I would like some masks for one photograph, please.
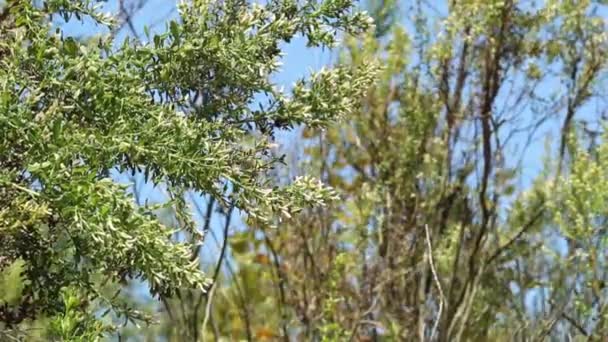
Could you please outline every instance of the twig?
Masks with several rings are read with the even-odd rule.
[[[562,317],[565,319],[584,336],[588,337],[589,335],[583,326],[580,324],[573,318],[568,315],[564,312],[563,314],[562,312]]]
[[[205,314],[202,327],[202,342],[206,341],[205,335],[207,323],[210,316],[211,316],[210,311],[211,313],[211,305],[214,293],[216,288],[216,284],[214,283],[213,283],[209,292],[209,293],[206,305]]]
[[[286,323],[286,312],[285,314],[286,299],[285,288],[286,278],[280,267],[279,258],[277,251],[272,243],[265,230],[263,228],[262,230],[266,244],[270,251],[273,257],[273,263],[276,270],[280,301],[279,309],[281,317],[281,328],[283,332],[283,336],[284,340],[288,342],[289,338],[288,329]]]
[[[208,294],[207,299],[205,314],[203,322],[202,331],[202,340],[205,341],[205,332],[207,323],[209,319],[211,305],[214,291],[216,287],[217,280],[221,269],[222,264],[225,258],[225,254],[228,241],[228,232],[234,207],[235,206],[231,205],[226,214],[226,219],[224,227],[224,236],[223,243],[221,248],[219,257],[213,275],[211,288]],[[195,308],[196,313],[200,304],[200,297],[198,302]]]
[[[377,322],[370,320],[366,320],[361,318],[357,321],[349,339],[349,342],[354,341],[355,341],[356,334],[359,327],[366,324],[381,327],[381,325]],[[374,297],[372,304],[370,306],[364,313],[359,316],[361,317],[365,317],[374,311],[378,301],[378,297]]]
[[[204,214],[198,202],[191,195],[191,199],[194,204],[195,209],[199,214],[199,215],[205,219],[202,231],[203,238],[205,238],[210,229],[211,218],[213,213],[213,209],[215,201],[213,196],[209,195],[209,198],[207,204],[206,212]],[[194,311],[193,312],[193,318],[191,323],[193,335],[197,337],[197,327],[199,311],[200,306],[205,295],[204,293],[201,293],[197,299]],[[191,261],[194,261],[200,255],[200,251],[202,247],[202,244],[198,244],[195,248],[191,257]],[[191,303],[194,300],[191,291],[190,294],[190,299]],[[217,239],[214,234],[212,234],[218,245],[219,246]]]
[[[235,206],[231,206],[226,214],[226,218],[224,228],[224,234],[223,238],[224,238],[220,253],[220,255],[215,268],[212,280],[214,285],[215,284],[219,275],[223,261],[225,258],[225,254],[229,236],[229,228],[233,211]]]
[[[539,335],[534,341],[544,341],[546,337],[550,334],[553,329],[555,325],[563,315],[575,291],[577,282],[575,280],[568,290],[566,297],[564,301],[560,306],[554,313],[552,318],[545,323]],[[578,269],[580,258],[575,258],[575,269]],[[551,300],[552,305],[557,306],[553,304]]]
[[[120,13],[123,17],[124,22],[126,23],[129,29],[133,35],[137,40],[140,40],[140,38],[136,28],[135,27],[133,23],[132,17],[135,13],[136,11],[140,10],[147,1],[143,1],[138,4],[137,9],[136,9],[131,13],[130,14],[125,5],[124,0],[119,0]]]
[[[12,187],[16,189],[27,193],[33,197],[37,197],[41,195],[40,194],[32,190],[14,183],[9,183]]]
[[[429,230],[427,224],[425,224],[425,228],[427,247],[428,248],[429,262],[430,267],[440,295],[439,302],[439,308],[435,322],[431,331],[431,335],[430,340],[432,341],[437,331],[438,327],[442,314],[444,302],[444,296],[440,281],[435,268],[433,260],[432,247]]]
[[[545,208],[541,207],[528,222],[524,225],[520,231],[516,234],[507,242],[503,245],[497,248],[495,252],[489,257],[486,263],[489,265],[494,261],[505,251],[509,248],[523,236],[542,216]]]
[[[225,266],[230,278],[234,283],[237,295],[237,299],[242,307],[241,314],[242,318],[245,323],[245,327],[248,341],[253,341],[250,325],[251,325],[250,320],[248,309],[248,304],[245,299],[244,293],[239,281],[239,277],[236,275],[235,271],[231,265],[229,255],[226,258]],[[221,249],[218,237],[213,230],[210,230],[211,235],[215,242],[217,247]],[[211,324],[214,324],[213,315],[210,318]],[[204,293],[201,297],[204,297]]]
[[[204,238],[205,238],[210,229],[210,225],[214,207],[215,202],[215,198],[211,195],[209,195],[209,200],[208,198],[206,210],[204,213],[198,201],[195,200],[193,196],[191,196],[191,200],[194,205],[195,209],[199,214],[200,216],[204,218],[204,222],[203,227],[201,232]],[[202,244],[198,244],[195,248],[191,257],[191,261],[193,261],[199,256]]]

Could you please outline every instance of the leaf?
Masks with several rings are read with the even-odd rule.
[[[268,328],[263,327],[257,329],[255,335],[257,340],[274,340],[277,336],[272,330]]]
[[[257,263],[263,265],[267,265],[271,264],[270,258],[266,255],[261,253],[259,253],[255,255],[254,259],[255,263]]]
[[[179,26],[177,22],[173,20],[173,21],[170,22],[170,31],[173,38],[176,44],[179,44],[180,40],[180,30]]]
[[[64,40],[64,41],[63,45],[66,52],[69,56],[76,56],[79,50],[78,45],[74,39],[70,37],[69,37]]]
[[[10,305],[14,305],[20,302],[23,290],[27,284],[23,275],[26,265],[25,261],[21,259],[17,259],[1,270],[0,271],[0,303],[4,303]],[[0,262],[2,257],[0,255]]]

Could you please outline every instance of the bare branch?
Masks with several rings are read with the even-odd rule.
[[[211,306],[214,293],[216,288],[216,284],[214,283],[213,283],[209,292],[207,303],[206,305],[205,314],[202,327],[202,341],[206,341],[205,333],[208,320],[211,315]]]
[[[429,264],[437,287],[439,292],[439,308],[435,322],[431,331],[431,335],[430,340],[432,341],[437,331],[438,326],[441,319],[445,299],[442,288],[441,283],[438,276],[434,265],[433,256],[432,252],[433,252],[428,225],[425,224],[425,230],[427,247],[428,251],[427,251],[429,258]]]

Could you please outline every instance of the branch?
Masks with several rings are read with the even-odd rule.
[[[372,304],[370,306],[364,313],[360,315],[361,318],[357,320],[357,322],[354,327],[350,337],[349,342],[355,341],[356,334],[358,329],[361,325],[367,324],[374,325],[381,327],[381,325],[374,321],[368,320],[363,319],[363,318],[372,313],[375,308],[378,301],[378,297],[376,296],[373,300]]]
[[[252,341],[253,339],[251,331],[251,320],[249,316],[248,304],[245,297],[243,289],[240,284],[239,278],[230,264],[230,260],[227,256],[225,266],[230,278],[234,283],[236,291],[238,301],[242,308],[240,313],[245,324],[245,329],[248,341]],[[211,235],[218,248],[221,248],[218,238],[213,230],[210,230]],[[215,324],[214,323],[212,312],[210,318],[211,324]]]
[[[203,226],[202,231],[203,238],[205,238],[207,233],[209,232],[211,220],[215,199],[212,195],[209,195],[209,201],[208,199],[206,210],[204,214],[202,209],[197,201],[191,196],[192,203],[193,203],[196,210],[202,218],[204,216],[204,222]],[[198,244],[193,253],[191,257],[191,261],[193,261],[199,256],[202,245]]]
[[[577,282],[574,281],[567,291],[565,298],[563,302],[558,309],[556,309],[554,313],[552,318],[547,320],[540,332],[538,336],[534,341],[539,341],[537,342],[545,341],[546,337],[549,336],[555,325],[565,312],[567,306],[572,298],[572,296],[575,291]],[[581,259],[577,258],[575,262],[575,268],[577,270]]]
[[[126,23],[130,31],[134,37],[138,40],[140,40],[139,35],[134,25],[133,20],[133,15],[142,8],[148,1],[140,1],[130,13],[125,6],[125,0],[119,0],[119,8],[121,16],[123,17],[124,23],[118,27],[119,31],[125,23]]]
[[[209,318],[211,315],[211,309],[212,299],[216,288],[216,284],[214,283],[213,283],[209,292],[208,298],[206,306],[202,329],[202,342],[206,341],[205,335],[207,323]]]
[[[279,257],[277,252],[275,248],[264,229],[262,229],[264,236],[265,242],[271,253],[273,257],[273,264],[275,268],[277,273],[277,277],[280,299],[280,308],[279,308],[281,316],[281,328],[282,328],[285,341],[289,342],[288,329],[286,325],[286,311],[285,313],[286,300],[285,285],[286,281],[285,276],[281,269],[279,262]]]
[[[198,201],[194,200],[191,194],[191,200],[194,204],[194,207],[201,217],[205,216],[205,220],[203,225],[202,232],[203,239],[206,238],[207,233],[209,232],[215,199],[212,195],[210,195],[207,203],[206,212],[203,214],[202,208],[200,206]],[[202,300],[205,294],[201,293],[197,300],[197,303],[193,312],[193,318],[191,323],[192,327],[193,336],[197,336],[197,328],[198,316],[199,312],[198,310],[202,302]],[[197,259],[200,253],[201,247],[202,249],[202,244],[199,243],[195,248],[191,257],[191,262]],[[192,291],[189,297],[191,303],[193,300]]]
[[[562,317],[565,319],[574,327],[583,335],[587,337],[589,336],[589,335],[585,329],[574,319],[568,315],[564,312],[563,314],[562,312]]]
[[[221,266],[225,258],[225,254],[228,240],[228,233],[232,215],[234,208],[232,204],[226,214],[226,219],[224,227],[224,238],[220,253],[220,255],[215,268],[213,276],[212,284],[215,284],[219,275]]]
[[[541,207],[531,219],[523,226],[521,230],[506,243],[502,246],[498,247],[497,249],[488,260],[486,263],[488,265],[497,259],[503,252],[509,248],[527,232],[536,222],[540,218],[544,212],[545,207]]]
[[[426,241],[428,250],[429,260],[429,264],[440,295],[439,309],[437,315],[435,322],[431,331],[431,335],[430,340],[433,340],[437,330],[442,314],[444,302],[444,296],[440,281],[438,276],[434,265],[432,251],[433,251],[429,232],[428,225],[425,224]]]
[[[209,318],[211,303],[212,305],[213,294],[216,287],[216,283],[219,276],[221,267],[225,257],[226,248],[228,243],[228,235],[232,214],[234,207],[235,206],[231,205],[226,214],[226,218],[224,226],[223,237],[224,238],[222,244],[219,257],[213,274],[210,291],[208,292],[207,299],[206,309],[202,327],[203,335],[203,342],[204,340],[205,327]],[[203,296],[201,296],[195,306],[194,312],[198,312],[202,301]]]

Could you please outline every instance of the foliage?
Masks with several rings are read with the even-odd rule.
[[[322,203],[333,194],[307,177],[281,187],[271,185],[266,174],[282,161],[270,154],[274,132],[305,123],[317,128],[354,111],[374,72],[374,62],[358,66],[344,65],[318,72],[298,82],[291,94],[281,92],[269,79],[280,69],[281,43],[303,34],[312,46],[332,46],[338,32],[358,33],[367,29],[370,23],[365,14],[351,10],[351,1],[269,1],[265,6],[234,0],[220,2],[200,0],[181,3],[178,18],[169,22],[165,33],[148,36],[149,44],[131,40],[117,41],[113,28],[117,23],[114,17],[103,14],[96,1],[33,1],[8,0],[0,13],[0,259],[3,280],[21,278],[21,285],[3,290],[0,321],[4,328],[16,329],[30,321],[48,316],[49,339],[93,341],[114,327],[112,317],[149,321],[144,315],[120,303],[120,296],[108,295],[109,288],[132,278],[146,281],[152,294],[167,299],[185,289],[204,293],[211,286],[193,252],[203,241],[183,198],[186,191],[211,195],[222,208],[235,208],[264,222],[278,215],[290,216],[305,206]],[[143,174],[144,179],[165,187],[172,199],[165,204],[136,206],[127,186],[114,182],[111,177],[129,172]],[[87,39],[75,38],[51,20],[59,18],[66,20],[85,20],[107,28],[109,33]],[[176,228],[162,223],[154,213],[167,206],[175,210],[180,225]],[[255,98],[261,94],[266,100],[254,110]],[[169,237],[178,233],[189,237],[176,242]]]
[[[197,341],[202,340],[425,341],[602,340],[607,336],[606,208],[608,190],[608,146],[605,142],[607,32],[605,0],[567,0],[367,1],[375,26],[347,0],[304,1],[274,0],[258,5],[242,0],[186,2],[161,34],[140,33],[125,6],[116,18],[104,17],[91,1],[47,1],[39,8],[26,1],[8,2],[0,20],[0,123],[1,281],[11,285],[0,293],[2,320],[14,336],[34,336],[29,328],[47,327],[39,339],[93,340],[128,319],[119,336],[139,340]],[[302,36],[310,47],[335,47],[343,37],[334,67],[314,73],[283,93],[270,79],[279,71],[282,45]],[[110,24],[109,33],[86,40],[76,38],[50,24],[49,14]],[[115,181],[129,172],[141,183],[152,182],[169,200],[151,205],[136,185],[132,189]],[[276,151],[275,132],[296,128],[297,151]],[[132,280],[144,280],[160,302],[139,303],[128,290],[142,286]],[[127,26],[136,39],[118,41],[116,29]],[[137,327],[136,322],[150,323],[152,313],[161,324]],[[293,168],[276,168],[285,161]]]
[[[350,119],[325,129],[304,129],[300,142],[306,147],[299,172],[316,173],[336,190],[341,199],[324,209],[309,209],[273,230],[259,225],[249,225],[246,231],[230,236],[234,263],[221,297],[215,299],[212,317],[224,323],[204,328],[217,335],[251,339],[252,333],[264,326],[287,340],[405,340],[475,341],[600,339],[606,337],[605,213],[606,175],[604,121],[608,43],[604,3],[597,1],[405,1],[398,4],[406,18],[402,24],[391,19],[396,3],[370,2],[371,11],[381,25],[369,37],[347,40],[338,64],[363,65],[370,59],[379,57],[384,68]],[[223,313],[231,309],[250,324],[237,324]],[[545,164],[541,165],[544,144]]]

